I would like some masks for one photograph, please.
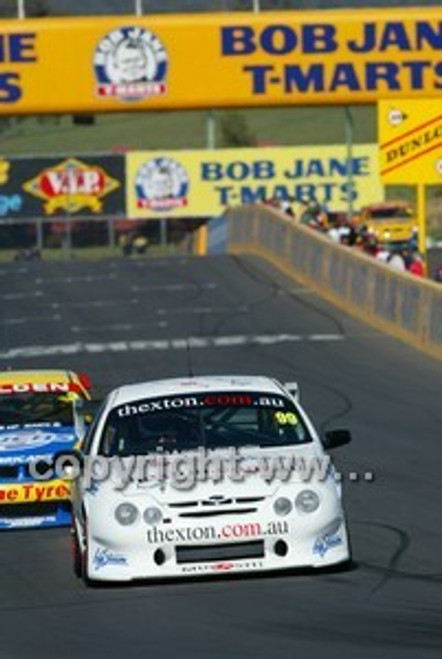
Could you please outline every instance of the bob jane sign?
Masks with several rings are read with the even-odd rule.
[[[383,190],[378,171],[378,149],[375,144],[354,145],[352,163],[347,162],[346,146],[297,147],[226,149],[207,151],[134,152],[127,155],[127,178],[126,182],[127,208],[129,217],[204,217],[217,215],[228,206],[256,203],[275,197],[281,200],[307,201],[313,196],[333,210],[346,210],[350,198],[356,208],[383,199]],[[351,166],[352,177],[349,185],[348,171]]]
[[[323,11],[297,11],[169,16],[116,17],[61,17],[39,20],[3,21],[0,30],[0,114],[20,114],[124,111],[251,106],[374,103],[382,98],[415,97],[438,97],[442,88],[442,8],[412,8]]]

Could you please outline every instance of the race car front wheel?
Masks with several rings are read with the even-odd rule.
[[[72,562],[74,573],[77,578],[82,578],[84,571],[84,558],[81,549],[79,541],[78,534],[74,520],[72,520],[71,527],[71,554]]]
[[[90,578],[89,573],[89,552],[88,533],[88,529],[87,520],[85,517],[84,526],[84,548],[82,551],[80,547],[81,565],[81,576],[86,586],[92,587],[98,584],[96,581]]]

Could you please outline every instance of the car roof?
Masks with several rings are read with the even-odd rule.
[[[404,201],[383,201],[385,202],[380,202],[367,205],[362,208],[362,210],[373,210],[377,209],[398,208],[412,208],[412,204],[408,202]]]
[[[78,377],[74,372],[63,370],[39,370],[14,370],[0,371],[0,385],[7,384],[23,384],[28,383],[32,384],[55,383],[69,383],[73,381],[78,381]]]
[[[121,386],[111,392],[111,398],[112,406],[120,405],[134,400],[176,395],[191,395],[195,393],[256,391],[271,394],[285,394],[280,383],[274,379],[264,376],[233,376],[223,375],[221,376],[205,376],[174,378],[143,382]]]

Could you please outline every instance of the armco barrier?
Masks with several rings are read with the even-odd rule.
[[[322,296],[351,314],[425,351],[435,357],[442,359],[442,285],[396,271],[357,250],[335,244],[326,237],[305,227],[294,224],[293,220],[274,210],[261,206],[246,206],[227,210],[223,217],[227,226],[227,251],[231,253],[253,253],[264,258],[286,273],[314,289]]]

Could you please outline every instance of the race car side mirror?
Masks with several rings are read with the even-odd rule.
[[[296,401],[300,402],[300,392],[298,383],[294,381],[290,382],[286,382],[285,381],[284,386],[287,390],[293,397]]]
[[[352,438],[350,431],[343,429],[337,429],[330,431],[326,432],[322,441],[323,447],[328,450],[342,446],[347,444],[351,442]]]
[[[79,372],[78,377],[82,385],[86,391],[90,391],[92,388],[92,383],[90,378],[88,374],[84,373],[80,373]]]

